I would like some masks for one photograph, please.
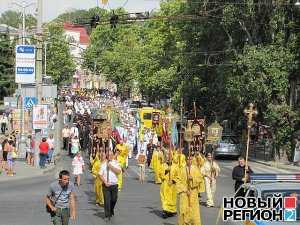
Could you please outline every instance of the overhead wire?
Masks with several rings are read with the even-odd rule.
[[[207,5],[221,5],[225,4],[238,5],[252,5],[259,6],[263,5],[280,6],[293,6],[296,4],[294,3],[287,3],[289,2],[283,3],[274,3],[273,1],[271,2],[261,2],[263,1],[257,2],[251,2],[247,1],[243,2],[231,1],[223,1],[225,2],[219,1],[207,1],[189,0],[186,0],[181,2],[181,3],[192,4],[202,4],[200,3]],[[156,1],[163,2],[165,1],[157,0],[147,0],[150,1]]]

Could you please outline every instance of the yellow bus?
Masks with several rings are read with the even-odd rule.
[[[159,125],[160,121],[161,121],[161,117],[165,114],[164,111],[156,109],[152,107],[144,107],[139,110],[139,114],[141,122],[142,123],[144,127],[151,129],[153,128],[155,124],[158,125]]]

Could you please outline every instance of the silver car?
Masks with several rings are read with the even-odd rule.
[[[242,154],[241,153],[240,147],[237,141],[236,140],[235,136],[223,136],[221,141],[218,142],[217,145],[216,149],[214,151],[214,156],[217,157],[223,156],[238,157]]]

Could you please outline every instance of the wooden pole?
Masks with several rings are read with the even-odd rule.
[[[183,116],[183,98],[181,98],[180,113],[180,130],[179,134],[180,136],[180,140],[179,147],[182,148],[182,142],[183,144],[182,139],[182,130]]]
[[[247,174],[249,169],[248,164],[249,149],[250,143],[250,134],[251,126],[250,129],[248,125],[247,132],[247,144],[246,153],[245,168],[244,183],[246,183],[247,179]]]
[[[193,112],[194,110],[194,119],[198,118],[197,117],[197,113],[196,104],[194,100],[193,105],[193,110],[194,108]]]
[[[248,163],[249,152],[250,142],[250,136],[251,128],[253,124],[253,118],[256,114],[257,116],[257,112],[254,108],[254,106],[251,102],[249,105],[249,109],[245,109],[244,112],[246,114],[247,118],[247,144],[246,153],[245,166],[244,183],[247,183],[247,176],[249,168]]]

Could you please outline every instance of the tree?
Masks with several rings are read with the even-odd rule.
[[[192,109],[192,101],[202,108],[200,114],[205,115],[208,121],[228,119],[233,121],[237,134],[244,128],[243,108],[251,102],[256,104],[260,113],[257,119],[262,123],[267,124],[274,128],[272,132],[274,137],[278,137],[276,146],[284,146],[290,142],[291,135],[294,130],[294,110],[285,103],[289,93],[289,79],[298,76],[299,64],[299,44],[300,37],[297,31],[300,18],[298,9],[282,0],[244,1],[219,1],[167,0],[161,2],[160,9],[150,16],[156,19],[128,25],[121,22],[113,29],[101,23],[92,33],[92,43],[86,52],[84,65],[88,68],[105,74],[107,78],[117,83],[119,87],[130,88],[132,81],[137,81],[143,94],[148,100],[153,101],[163,98],[171,98],[173,104],[178,105],[182,96],[189,111]],[[278,118],[284,118],[284,124],[280,129],[276,129]]]
[[[69,22],[75,24],[84,25],[89,33],[93,32],[92,31],[90,24],[91,20],[94,15],[99,15],[101,21],[106,20],[107,20],[108,12],[108,11],[101,8],[99,8],[95,7],[97,8],[92,8],[88,10],[75,10],[67,12],[64,13],[58,16],[53,22],[61,23],[65,22]]]
[[[49,37],[46,41],[49,43],[47,51],[47,74],[51,76],[54,81],[58,85],[65,81],[70,81],[75,71],[75,64],[70,54],[69,46],[63,33],[63,28],[61,25],[54,23],[50,23],[47,25],[49,33]]]
[[[22,25],[22,13],[11,10],[8,10],[1,14],[0,20],[0,24],[4,24],[17,28],[21,25]],[[28,13],[25,17],[25,21],[26,29],[29,29],[35,26],[36,26],[37,21],[35,17],[33,15],[29,14]]]
[[[0,88],[0,97],[1,101],[4,97],[9,95],[12,94],[15,88],[15,84],[14,80],[15,76],[14,69],[14,42],[10,40],[8,31],[7,33],[0,34]]]

